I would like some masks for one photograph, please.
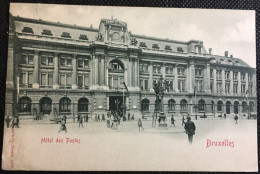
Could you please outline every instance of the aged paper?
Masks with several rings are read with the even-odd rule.
[[[257,143],[256,55],[255,36],[255,11],[237,10],[216,10],[161,8],[83,6],[71,6],[67,5],[11,3],[10,8],[8,53],[7,62],[6,101],[4,137],[2,157],[3,170],[105,171],[241,171],[250,172],[258,170]]]

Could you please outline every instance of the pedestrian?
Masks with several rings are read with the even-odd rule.
[[[191,121],[191,117],[188,117],[187,119],[187,123],[186,121],[185,126],[186,134],[188,134],[188,139],[190,144],[191,144],[193,140],[193,136],[195,133],[196,128],[194,122]]]
[[[234,118],[235,120],[235,124],[238,124],[237,119],[238,121],[238,116],[236,114]]]
[[[113,122],[114,118],[113,117],[115,116],[111,115],[110,118],[110,124],[111,122],[110,128],[113,128],[114,124],[114,120]]]
[[[132,114],[132,118],[130,119],[134,120],[134,114]]]
[[[89,120],[88,114],[86,114],[86,122],[88,122],[88,118]]]
[[[79,123],[80,116],[78,113],[77,120]]]
[[[100,121],[100,117],[99,113],[97,117],[98,121]]]
[[[80,115],[79,124],[79,128],[81,124],[82,128],[83,126],[83,119],[82,115]]]
[[[110,128],[110,121],[111,120],[107,119],[107,127]]]
[[[67,118],[65,114],[63,117],[63,121],[65,122],[66,125],[66,120]]]
[[[172,114],[171,121],[171,127],[172,125],[175,126],[175,120]]]
[[[185,125],[185,119],[183,115],[182,121],[182,125]]]
[[[9,125],[11,120],[8,115],[6,119],[5,119],[7,126],[8,129],[9,127]]]
[[[139,119],[138,122],[139,132],[141,127],[143,131],[145,129],[143,128],[141,119]]]
[[[203,115],[204,119],[206,118],[206,114],[204,112],[204,117]]]
[[[130,120],[130,113],[128,113],[128,120]]]
[[[106,115],[102,114],[102,121],[105,121],[105,116]]]
[[[75,122],[75,116],[73,114],[73,122]]]
[[[226,113],[224,113],[224,119],[226,119]]]
[[[158,120],[158,121],[160,125],[161,118],[160,116]]]
[[[59,121],[61,125],[59,132],[61,131],[65,131],[67,133],[66,123],[65,123],[64,119],[62,119]]]
[[[12,126],[10,127],[14,128],[16,126],[18,129],[19,127],[19,119],[16,117],[15,116],[12,120]]]

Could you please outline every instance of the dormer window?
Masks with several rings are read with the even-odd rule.
[[[221,57],[220,61],[224,61],[223,57],[222,59]]]
[[[71,38],[70,33],[66,32],[62,32],[61,38],[62,37],[67,38]]]
[[[183,51],[182,47],[177,47],[177,52],[183,52]]]
[[[228,62],[232,62],[233,61],[229,59]]]
[[[234,62],[238,63],[236,64],[239,64],[239,61],[238,60]]]
[[[88,40],[88,39],[87,35],[81,34],[79,37],[80,40]]]
[[[152,47],[154,49],[159,49],[159,48],[158,44],[153,44]]]
[[[34,33],[32,29],[33,28],[28,27],[24,27],[22,31],[22,32],[27,33],[29,33],[34,34]]]
[[[165,46],[165,50],[169,51],[173,51],[172,50],[171,46],[167,45]]]
[[[142,47],[147,48],[147,46],[145,42],[140,42],[139,47]]]
[[[42,35],[53,36],[52,32],[50,31],[52,30],[46,30],[44,29],[42,33]]]

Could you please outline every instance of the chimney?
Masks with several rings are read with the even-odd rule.
[[[212,52],[212,48],[209,48],[209,54],[211,55]]]
[[[228,57],[228,51],[225,51],[225,57]]]
[[[230,58],[233,58],[233,55],[231,53]]]

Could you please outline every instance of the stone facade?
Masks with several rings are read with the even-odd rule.
[[[107,113],[108,110],[115,110],[116,102],[125,103],[127,112],[134,113],[136,117],[153,116],[156,102],[152,83],[162,77],[168,81],[170,85],[169,90],[165,92],[164,101],[164,110],[167,115],[178,114],[205,114],[215,116],[221,113],[231,113],[256,112],[256,71],[240,59],[229,56],[227,52],[225,56],[211,55],[211,49],[207,52],[202,41],[193,40],[186,42],[136,35],[129,32],[126,23],[113,19],[102,19],[98,29],[31,19],[10,16],[8,59],[8,65],[6,87],[6,115],[17,115],[31,118],[36,113],[55,115],[65,114],[69,116],[76,115],[80,113],[89,113],[89,115]],[[123,88],[122,81],[126,84],[128,91]],[[194,104],[198,104],[198,111],[195,110]]]

